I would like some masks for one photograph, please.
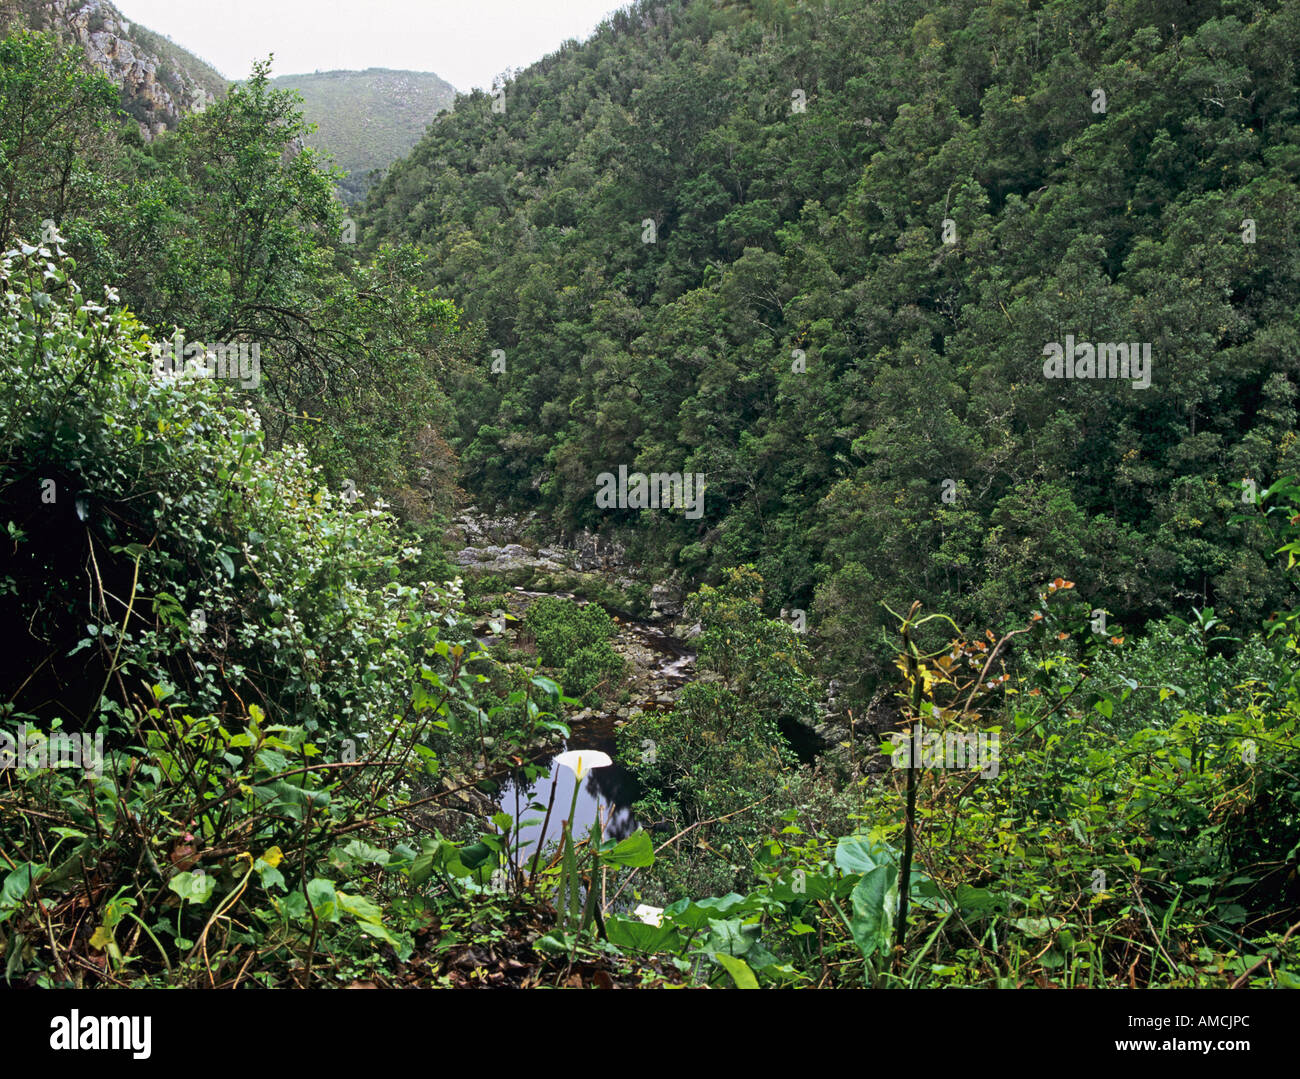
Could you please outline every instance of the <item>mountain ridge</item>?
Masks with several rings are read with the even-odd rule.
[[[277,76],[269,82],[274,88],[295,90],[302,96],[304,117],[318,128],[307,144],[330,154],[346,175],[339,185],[340,196],[348,203],[357,203],[369,190],[372,176],[406,155],[418,143],[435,116],[452,106],[458,91],[436,73],[373,67],[361,70],[340,69]]]

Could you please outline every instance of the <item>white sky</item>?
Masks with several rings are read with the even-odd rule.
[[[246,78],[253,60],[274,53],[273,75],[309,73],[316,70],[386,68],[433,72],[463,91],[490,87],[494,76],[509,68],[522,68],[555,50],[568,38],[585,39],[606,16],[625,4],[626,0],[114,0],[124,17],[170,38],[232,79]]]

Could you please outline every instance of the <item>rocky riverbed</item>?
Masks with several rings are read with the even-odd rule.
[[[466,576],[493,577],[511,615],[520,619],[534,600],[546,594],[602,604],[613,616],[619,630],[612,647],[627,660],[626,701],[603,709],[585,709],[569,718],[575,732],[606,726],[611,731],[646,710],[672,706],[681,687],[694,675],[694,653],[688,643],[701,627],[681,623],[683,591],[680,581],[649,580],[638,574],[621,545],[585,531],[569,537],[550,536],[534,514],[490,516],[470,508],[455,518],[451,538],[456,562]],[[484,644],[495,644],[488,617],[476,627]]]
[[[552,747],[598,749],[614,757],[615,765],[592,772],[579,796],[574,822],[582,830],[600,815],[606,836],[627,835],[635,826],[629,806],[637,794],[629,772],[618,763],[617,731],[647,712],[672,708],[682,687],[694,676],[695,655],[688,642],[700,627],[681,624],[683,590],[678,580],[647,580],[619,544],[586,532],[564,537],[550,533],[534,515],[487,515],[471,508],[457,515],[448,539],[464,578],[490,579],[495,608],[482,614],[474,629],[485,648],[501,643],[494,626],[503,612],[512,616],[516,626],[532,603],[545,594],[598,603],[611,613],[618,630],[611,646],[626,660],[624,681],[611,700],[597,708],[585,708],[566,717],[572,733],[567,745]],[[558,803],[566,804],[572,793],[572,777],[564,773],[542,777],[526,792],[507,784],[499,797],[499,807],[514,816],[536,798],[545,801],[555,778]],[[557,838],[558,815],[548,830],[547,842]],[[537,837],[526,830],[522,838],[531,844]]]
[[[495,611],[483,613],[474,630],[485,648],[501,643],[493,626],[502,612],[521,620],[529,607],[539,597],[550,594],[603,605],[614,618],[618,631],[612,647],[626,660],[626,677],[613,701],[569,715],[570,747],[602,750],[615,758],[615,766],[593,772],[579,799],[577,822],[585,826],[600,812],[608,836],[627,834],[635,825],[628,808],[636,793],[628,772],[617,764],[617,732],[645,713],[673,707],[683,686],[697,675],[691,640],[702,627],[683,621],[684,583],[677,579],[648,580],[621,544],[588,532],[561,537],[533,514],[491,516],[471,508],[458,514],[447,538],[464,578],[491,579],[491,592],[500,598]],[[806,762],[825,746],[838,744],[850,736],[846,720],[838,714],[832,685],[817,726],[786,732]],[[522,805],[550,793],[550,776],[541,778],[530,792],[505,788],[499,806],[514,816],[516,793]],[[560,777],[560,801],[565,803],[573,788]]]
[[[540,593],[573,594],[602,604],[613,613],[654,623],[669,622],[681,617],[684,586],[680,578],[648,579],[629,559],[623,545],[585,531],[567,537],[552,533],[534,514],[489,516],[471,508],[458,514],[447,537],[456,553],[453,560],[468,574],[493,576],[509,587]]]

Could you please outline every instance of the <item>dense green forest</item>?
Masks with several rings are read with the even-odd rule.
[[[778,607],[806,609],[828,672],[862,668],[861,641],[914,598],[967,624],[1005,625],[1033,608],[1036,583],[1064,573],[1125,629],[1208,605],[1240,631],[1296,597],[1271,568],[1267,536],[1234,523],[1245,477],[1261,488],[1300,467],[1294,440],[1300,236],[1296,78],[1300,13],[1293,4],[1169,3],[648,4],[627,11],[583,47],[564,50],[509,83],[502,113],[485,94],[462,102],[386,179],[368,214],[370,243],[409,238],[430,253],[430,284],[451,294],[506,355],[504,371],[458,393],[462,457],[470,489],[576,525],[635,528],[647,558],[697,578],[745,561],[757,564]],[[622,464],[633,470],[704,473],[709,487],[703,519],[601,511],[591,497],[596,475]],[[1142,341],[1151,347],[1151,384],[1044,379],[1043,348],[1070,335],[1079,342]]]
[[[268,65],[152,142],[121,112],[119,90],[56,37],[18,30],[0,41],[0,506],[4,652],[0,681],[0,963],[10,986],[1300,987],[1300,452],[1295,438],[1300,352],[1300,5],[1290,2],[641,0],[492,91],[461,95],[371,193],[354,232],[295,95],[272,85]],[[535,541],[627,552],[626,573],[515,578],[464,561],[466,507],[525,523]],[[684,686],[640,708],[626,635],[668,584],[685,597],[680,614],[653,610],[695,664]],[[579,818],[579,795],[618,763],[635,788],[624,833]],[[588,743],[608,719],[610,754]]]

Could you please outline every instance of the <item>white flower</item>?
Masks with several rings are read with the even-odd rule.
[[[574,772],[576,779],[580,782],[588,772],[594,769],[611,765],[613,761],[608,755],[602,752],[593,750],[570,750],[556,756],[554,760],[555,764],[569,769]]]
[[[642,922],[653,926],[661,926],[663,918],[663,909],[646,904],[640,904],[633,911],[634,915]]]

